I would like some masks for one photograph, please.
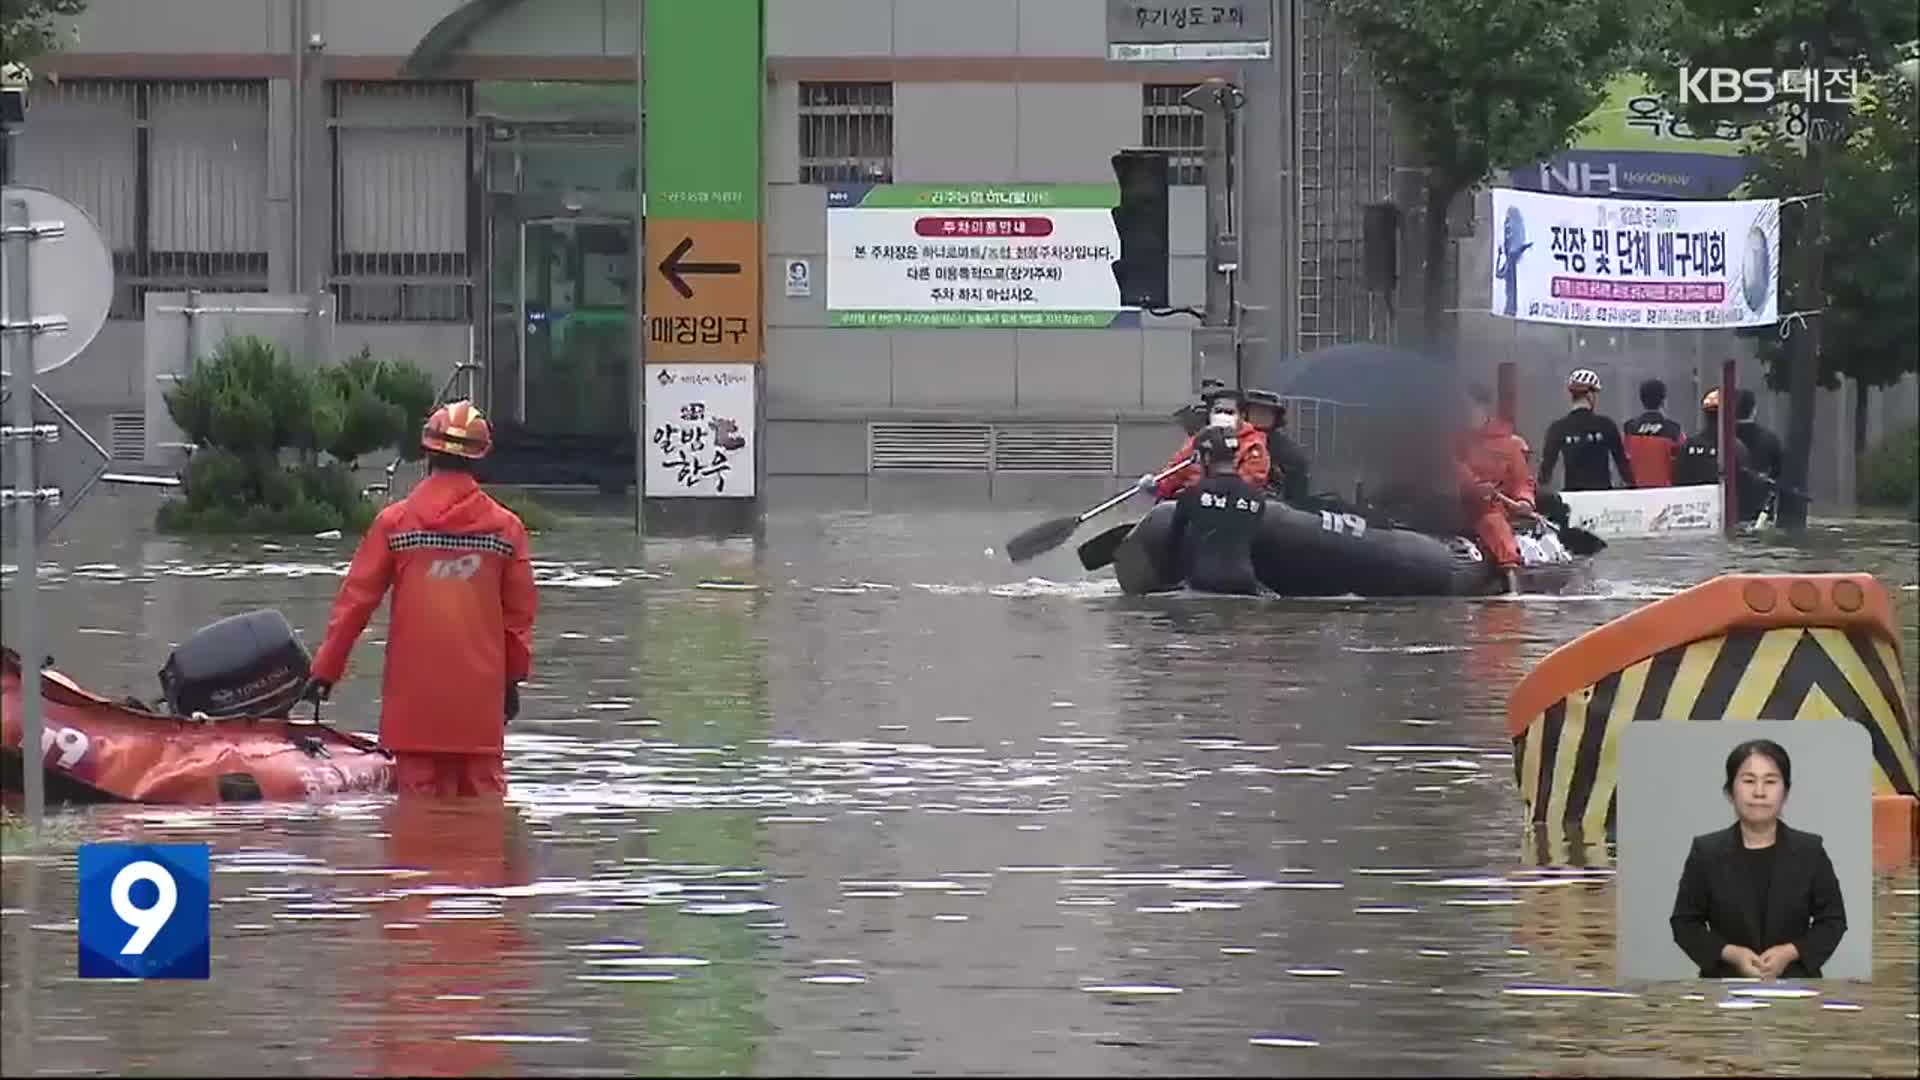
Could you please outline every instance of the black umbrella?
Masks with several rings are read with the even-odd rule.
[[[1311,398],[1347,405],[1394,411],[1415,410],[1429,414],[1441,411],[1449,418],[1458,415],[1464,388],[1458,385],[1451,363],[1422,352],[1371,343],[1356,343],[1329,348],[1266,364],[1252,385],[1272,389],[1288,397]]]

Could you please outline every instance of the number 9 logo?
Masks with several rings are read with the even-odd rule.
[[[90,747],[90,740],[82,730],[49,725],[43,728],[41,741],[44,755],[57,749],[60,753],[54,765],[63,769],[70,769],[84,757]]]
[[[113,912],[124,923],[135,928],[135,932],[119,950],[122,955],[142,955],[169,921],[177,905],[178,891],[174,877],[165,867],[151,860],[141,860],[122,867],[115,876],[110,886],[110,901]],[[140,908],[132,903],[131,891],[134,884],[141,881],[151,882],[159,893],[151,907]]]

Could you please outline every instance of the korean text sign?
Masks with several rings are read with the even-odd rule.
[[[829,191],[826,295],[831,324],[837,326],[1023,327],[1105,327],[1123,310],[1111,265],[1119,256],[1119,237],[1110,212],[1119,199],[1117,185],[960,186],[882,185],[836,188]]]
[[[1591,198],[1495,188],[1492,194],[1492,313],[1522,321],[1583,325],[1691,329],[1773,325],[1778,322],[1779,200],[1675,201]]]
[[[647,430],[644,488],[647,498],[717,497],[750,499],[755,493],[756,467],[754,450],[757,365],[751,364],[651,364],[646,367],[645,414]]]
[[[98,843],[82,845],[78,851],[78,973],[80,978],[203,979],[210,978],[210,848],[203,844],[157,845]]]

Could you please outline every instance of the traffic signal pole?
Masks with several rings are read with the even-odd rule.
[[[1246,99],[1239,87],[1217,77],[1208,79],[1183,95],[1183,102],[1203,114],[1203,170],[1206,193],[1205,212],[1205,246],[1207,262],[1201,329],[1193,334],[1195,390],[1204,379],[1218,379],[1232,386],[1244,388],[1239,309],[1234,296],[1235,277],[1239,268],[1239,239],[1235,209],[1236,115]]]

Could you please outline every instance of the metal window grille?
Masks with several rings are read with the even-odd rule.
[[[1183,103],[1182,96],[1198,84],[1143,84],[1142,147],[1173,151],[1169,161],[1170,183],[1177,185],[1204,185],[1204,114]]]
[[[1299,284],[1297,349],[1303,353],[1345,342],[1389,338],[1392,329],[1386,302],[1365,288],[1363,206],[1392,196],[1392,177],[1399,158],[1391,135],[1394,122],[1391,104],[1373,77],[1363,55],[1342,36],[1337,23],[1320,3],[1303,6],[1298,37]]]
[[[470,240],[473,230],[471,91],[465,83],[336,83],[332,84],[331,119],[334,171],[334,238],[332,286],[337,296],[337,318],[349,322],[466,322],[471,314]]]
[[[140,318],[146,291],[195,288],[232,292],[265,292],[268,272],[268,101],[265,81],[147,81],[68,79],[36,89],[30,121],[23,130],[17,168],[19,182],[53,191],[86,210],[113,254],[116,276],[112,318]]]
[[[856,183],[891,183],[893,171],[893,88],[892,83],[802,82],[799,86],[799,182],[809,184]]]

